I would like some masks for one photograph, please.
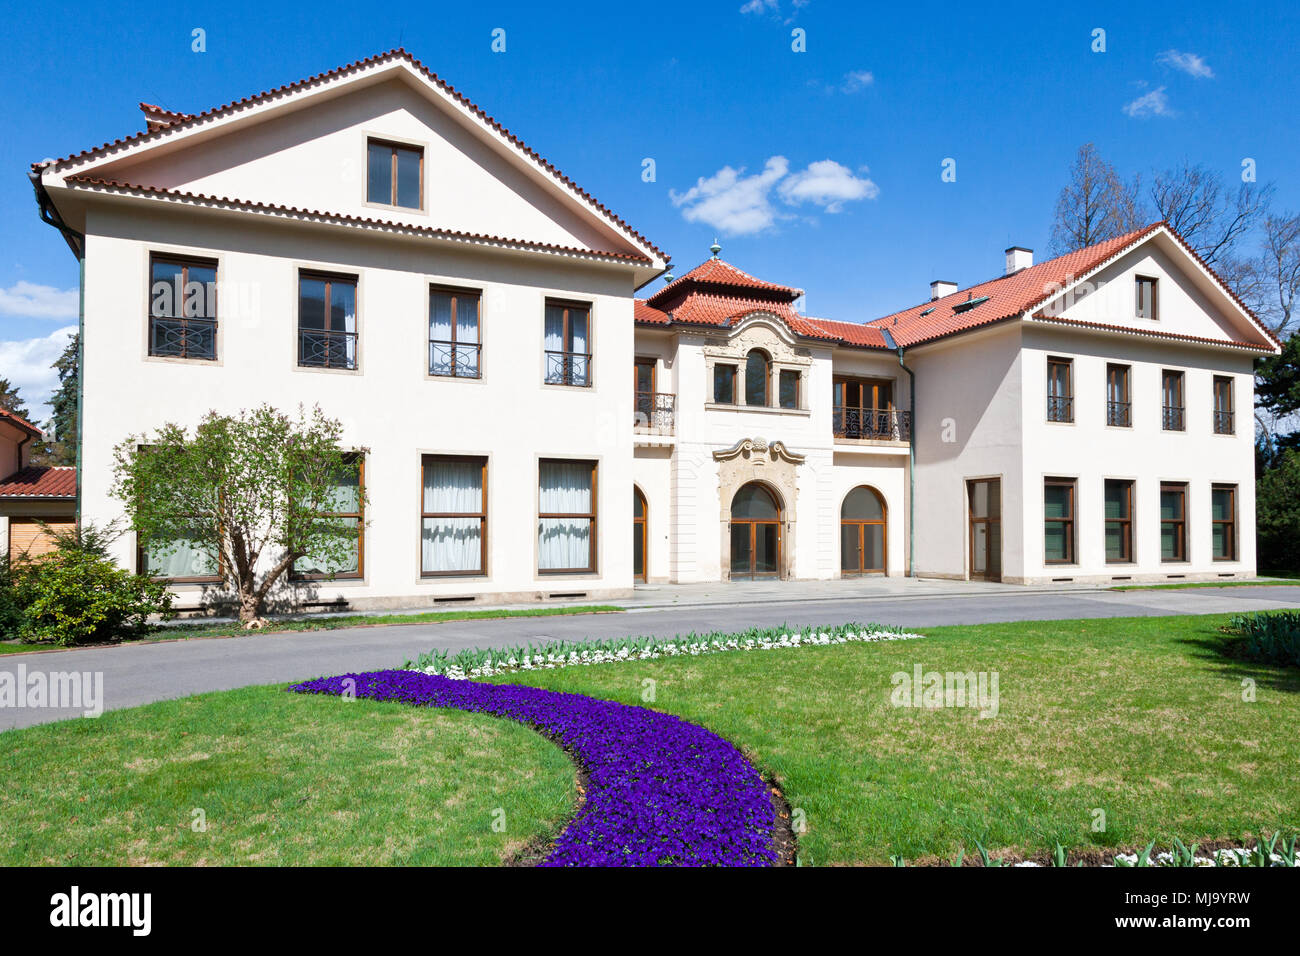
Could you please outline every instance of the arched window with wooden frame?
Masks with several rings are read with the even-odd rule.
[[[753,349],[747,354],[745,369],[745,404],[752,406],[767,406],[769,401],[770,358],[762,349]]]
[[[882,495],[873,487],[862,485],[851,490],[845,498],[841,510],[841,576],[854,576],[866,574],[881,574],[886,573],[887,507]]]
[[[633,569],[634,579],[643,582],[647,581],[648,556],[647,533],[648,506],[644,495],[638,487],[634,486],[633,491],[634,503],[633,526]]]
[[[730,575],[731,579],[774,577],[779,576],[781,565],[781,530],[782,514],[780,505],[770,490],[760,482],[754,481],[741,487],[732,499],[730,522]]]

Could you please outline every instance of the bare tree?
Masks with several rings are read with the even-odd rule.
[[[1300,296],[1300,213],[1268,214],[1264,220],[1260,255],[1249,265],[1250,278],[1245,299],[1259,318],[1267,324],[1281,339],[1295,333],[1298,317],[1296,310]]]
[[[1069,183],[1062,189],[1057,201],[1051,241],[1053,253],[1064,254],[1140,228],[1145,223],[1145,212],[1141,198],[1141,182],[1138,176],[1127,182],[1121,178],[1114,166],[1101,157],[1092,142],[1081,146],[1071,171]]]
[[[1180,166],[1154,173],[1150,190],[1150,197],[1159,218],[1167,222],[1207,263],[1218,271],[1231,273],[1242,267],[1231,261],[1236,255],[1238,243],[1249,235],[1267,215],[1273,191],[1273,186],[1242,182],[1235,193],[1226,186],[1221,175],[1205,167],[1184,161]]]

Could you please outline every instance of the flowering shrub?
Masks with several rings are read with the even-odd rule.
[[[452,708],[509,718],[532,726],[571,753],[590,776],[585,802],[542,865],[546,866],[673,865],[769,866],[777,860],[772,840],[775,814],[769,790],[757,771],[733,745],[704,729],[677,717],[633,706],[524,686],[492,685],[402,669],[322,678],[290,686],[292,692],[346,695],[423,706]]]
[[[532,645],[483,650],[439,651],[421,655],[416,662],[407,661],[406,668],[460,679],[493,676],[512,672],[618,662],[651,660],[663,657],[692,656],[733,651],[770,650],[808,646],[824,646],[856,642],[872,642],[914,639],[922,636],[884,625],[852,623],[823,629],[806,627],[794,632],[787,628],[754,628],[738,633],[712,632],[704,635],[692,634],[667,638],[648,636],[580,642],[554,641],[536,646]]]

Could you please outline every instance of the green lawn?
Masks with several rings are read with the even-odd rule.
[[[910,859],[984,846],[1041,852],[1058,841],[1067,847],[1143,845],[1151,840],[1225,838],[1263,831],[1300,829],[1300,672],[1224,660],[1212,649],[1225,616],[1006,624],[926,629],[926,640],[730,654],[519,674],[508,679],[637,704],[647,677],[655,681],[657,707],[703,724],[734,742],[780,783],[791,806],[805,812],[808,830],[800,836],[802,858],[811,863],[885,863],[893,853]],[[970,709],[922,710],[890,706],[891,675],[920,663],[926,670],[999,672],[1000,716],[982,720]],[[1257,680],[1257,702],[1243,703],[1241,679]],[[1092,832],[1093,808],[1106,811],[1106,831]]]
[[[1129,846],[1300,830],[1300,672],[1233,660],[1219,653],[1221,616],[1026,623],[927,629],[925,640],[734,653],[517,674],[507,679],[641,705],[647,679],[654,679],[655,707],[703,724],[731,740],[780,783],[790,804],[807,817],[799,848],[804,863],[885,863],[891,855],[952,857],[959,847],[1041,851],[1052,847]],[[574,770],[560,750],[523,727],[487,717],[287,694],[275,688],[251,688],[0,734],[0,863],[491,863],[525,843],[557,832],[574,805]],[[891,676],[919,665],[937,671],[998,671],[1000,714],[984,720],[972,709],[920,710],[890,706]],[[190,832],[190,811],[206,808],[209,832]],[[507,833],[491,831],[492,811],[506,809]],[[1242,701],[1242,678],[1255,679],[1257,701]],[[1098,807],[1107,814],[1104,833],[1091,830]]]
[[[286,693],[279,687],[256,687],[171,701],[80,720],[0,733],[0,865],[292,864],[339,865],[495,864],[536,836],[557,834],[572,813],[576,797],[573,765],[557,747],[521,725],[480,715]],[[206,813],[206,833],[191,829],[196,808]]]

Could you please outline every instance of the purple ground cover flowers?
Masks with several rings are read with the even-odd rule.
[[[561,745],[577,759],[590,778],[585,803],[557,841],[543,866],[662,865],[767,866],[778,861],[772,842],[775,817],[770,791],[757,771],[734,746],[709,731],[674,716],[634,706],[524,686],[478,683],[405,670],[389,670],[316,679],[292,686],[290,691],[342,695],[350,691],[358,697],[492,714],[526,723]]]

